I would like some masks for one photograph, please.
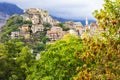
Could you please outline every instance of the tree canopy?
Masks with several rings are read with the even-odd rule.
[[[47,80],[51,80],[60,79],[58,80],[68,79],[72,78],[77,72],[78,71],[75,71],[77,66],[82,64],[77,60],[79,59],[75,56],[81,52],[82,44],[82,43],[81,39],[80,39],[73,35],[66,35],[62,40],[58,41],[53,44],[51,44],[47,45],[47,46],[46,50],[41,53],[40,54],[40,60],[33,66],[35,67],[33,73],[26,78],[29,79],[36,79]],[[39,73],[39,77],[38,75]]]

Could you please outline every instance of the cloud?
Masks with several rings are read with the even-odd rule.
[[[9,2],[17,4],[19,6],[24,9],[31,8],[40,8],[48,10],[51,15],[57,16],[62,18],[73,19],[81,19],[79,18],[85,19],[87,17],[93,19],[95,18],[93,17],[92,13],[94,10],[102,8],[103,0],[1,0],[0,2]]]

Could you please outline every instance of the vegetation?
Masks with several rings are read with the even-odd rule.
[[[71,79],[72,79],[73,76],[77,73],[76,68],[78,66],[82,64],[78,61],[78,59],[75,55],[80,53],[82,48],[82,43],[81,39],[80,39],[73,35],[67,35],[61,40],[54,43],[56,44],[51,44],[47,45],[47,47],[45,51],[40,53],[41,58],[36,63],[32,68],[33,69],[32,74],[28,75],[27,79],[30,80],[28,79],[36,80],[34,79],[39,80],[57,80],[55,79],[61,80],[68,79],[66,80]]]
[[[3,27],[1,32],[0,33],[2,41],[3,42],[8,41],[6,40],[10,39],[9,35],[10,35],[12,31],[18,31],[19,30],[19,26],[23,25],[21,24],[22,20],[22,17],[18,16],[19,15],[14,15],[14,16],[10,18],[7,22],[7,24]]]
[[[63,30],[64,31],[68,31],[70,29],[67,27],[62,23],[58,23],[57,26],[61,27]]]
[[[8,41],[8,39],[10,39],[11,32],[15,31],[19,31],[19,28],[24,24],[29,24],[30,28],[32,23],[31,21],[24,21],[22,17],[18,15],[14,15],[9,19],[8,20],[5,26],[3,27],[1,32],[0,33],[0,37],[1,35],[2,42]]]
[[[24,47],[23,43],[21,42],[16,42],[9,40],[11,41],[9,41],[6,43],[0,43],[0,66],[1,64],[0,69],[0,79],[5,80],[24,80],[26,78],[27,72],[28,67],[30,67],[33,63],[34,57],[31,55],[30,50],[28,47]]]
[[[43,23],[44,29],[44,31],[50,30],[51,28],[51,24],[47,22],[45,23]]]
[[[92,38],[86,37],[88,38],[84,38],[83,43],[84,46],[83,49],[82,55],[79,56],[82,60],[84,64],[83,65],[78,67],[79,71],[78,75],[73,79],[76,80],[119,80],[120,78],[120,59],[120,33],[118,33],[118,31],[120,28],[120,19],[119,21],[120,15],[120,4],[119,6],[120,0],[105,0],[104,9],[102,9],[99,11],[95,11],[94,15],[98,20],[99,27],[103,28],[105,32],[103,33],[98,37],[98,34],[97,37],[95,36]]]
[[[12,31],[16,31],[18,30],[18,26],[22,25],[23,21],[21,17],[17,16],[8,21],[5,27],[3,28],[2,32],[2,41],[0,44],[0,79],[3,80],[120,80],[120,32],[119,34],[120,26],[120,4],[119,6],[120,0],[105,0],[105,4],[103,5],[104,9],[102,9],[99,11],[95,11],[94,14],[98,21],[98,25],[105,31],[103,32],[95,35],[91,37],[92,36],[86,35],[90,33],[89,32],[85,34],[83,39],[78,38],[77,36],[68,34],[62,39],[52,44],[46,44],[47,38],[43,36],[38,37],[43,37],[39,39],[41,40],[36,40],[38,36],[33,36],[33,37],[37,37],[36,38],[28,40],[20,39],[10,39],[8,35]],[[50,28],[46,22],[44,25],[45,27],[46,25],[46,29]],[[40,54],[39,59],[36,59],[36,54]],[[15,23],[12,19],[15,19]],[[16,23],[16,25],[13,24]]]

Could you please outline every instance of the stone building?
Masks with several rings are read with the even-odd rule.
[[[14,31],[16,32],[11,32],[11,37],[12,39],[17,38],[21,35],[20,34],[19,31]]]
[[[37,33],[35,32],[39,31],[41,32],[44,31],[44,26],[40,24],[38,25],[39,24],[35,24],[33,25],[32,25],[31,29],[33,33]]]
[[[30,30],[29,24],[25,24],[21,26],[20,31],[25,32],[31,31]]]
[[[65,32],[61,29],[63,28],[57,27],[52,27],[50,31],[49,29],[47,32],[47,35],[46,35],[50,40],[52,42],[60,39],[63,38],[64,34],[65,36]]]

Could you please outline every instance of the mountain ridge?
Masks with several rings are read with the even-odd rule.
[[[85,27],[86,23],[84,19],[67,19],[58,17],[51,15],[52,18],[57,20],[61,22],[71,21],[76,22],[81,22]],[[95,22],[96,22],[96,20],[90,19],[88,19],[88,23]]]
[[[20,14],[18,15],[23,14],[23,10],[16,5],[16,4],[5,2],[0,2],[0,28],[4,25],[7,19],[14,14]]]
[[[18,15],[23,14],[23,9],[22,9],[15,4],[4,2],[0,2],[0,12],[2,12],[8,15],[12,16],[14,14],[20,14]]]

